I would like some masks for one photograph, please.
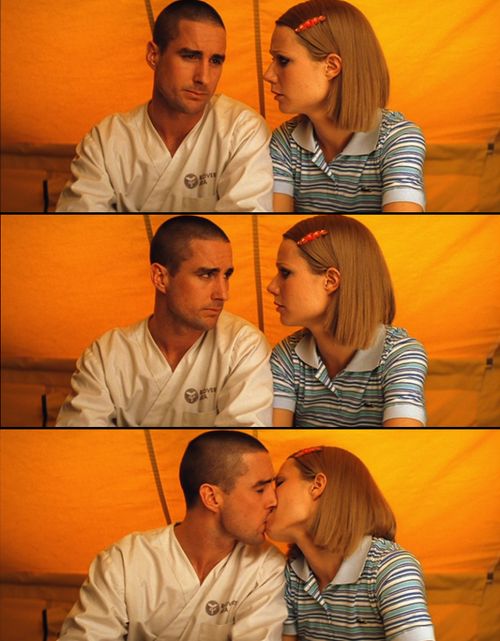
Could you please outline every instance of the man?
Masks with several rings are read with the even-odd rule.
[[[61,194],[56,212],[148,212],[153,211],[188,212],[205,211],[255,212],[272,211],[272,166],[268,149],[270,133],[263,119],[246,105],[222,95],[214,96],[225,58],[226,32],[221,17],[211,6],[200,0],[179,0],[167,6],[159,15],[155,23],[152,42],[147,45],[146,61],[154,72],[152,101],[129,112],[107,117],[87,134],[78,146],[71,168],[73,177]]]
[[[284,599],[284,558],[278,550],[264,542],[267,517],[276,505],[273,465],[266,449],[255,437],[240,432],[223,430],[204,433],[189,443],[180,465],[180,480],[187,506],[184,522],[163,529],[129,535],[97,556],[91,566],[88,579],[81,588],[80,597],[62,627],[60,641],[143,641],[150,639],[165,641],[281,641],[282,625],[286,615]]]
[[[93,343],[80,358],[72,382],[73,391],[61,408],[56,425],[60,427],[164,426],[183,427],[229,427],[271,426],[272,378],[269,362],[270,348],[263,334],[247,321],[222,310],[228,298],[229,280],[233,272],[231,245],[224,231],[208,219],[192,215],[172,217],[161,225],[153,238],[150,251],[151,276],[156,292],[154,315],[128,328],[112,330]]]

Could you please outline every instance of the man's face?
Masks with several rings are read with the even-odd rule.
[[[270,455],[266,452],[244,453],[242,459],[248,471],[237,478],[233,489],[228,493],[223,493],[223,504],[221,510],[221,524],[225,532],[233,538],[246,544],[255,545],[262,543],[265,539],[266,523],[269,516],[276,505],[276,496],[274,486],[274,471]]]
[[[229,280],[233,272],[232,252],[230,243],[220,240],[205,240],[195,239],[190,242],[191,257],[181,263],[179,271],[173,276],[169,274],[165,297],[167,312],[171,319],[179,328],[183,327],[192,330],[207,331],[215,327],[218,319],[229,296]]]
[[[178,25],[178,36],[170,42],[161,54],[154,43],[149,43],[147,57],[148,63],[155,69],[154,97],[161,102],[162,106],[170,112],[196,115],[201,113],[214,93],[222,72],[222,68],[225,57],[226,43],[226,33],[222,27],[212,22],[200,22],[182,19]]]

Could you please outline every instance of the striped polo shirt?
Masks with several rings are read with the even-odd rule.
[[[316,579],[303,556],[289,561],[285,569],[286,585],[285,597],[288,609],[288,617],[284,625],[283,634],[296,635],[303,641],[435,641],[432,622],[428,612],[422,569],[415,557],[395,543],[384,539],[366,536],[352,555],[344,559],[337,574],[321,593]]]
[[[355,132],[348,144],[332,161],[327,162],[317,141],[312,124],[305,116],[298,116],[284,123],[273,132],[270,146],[274,176],[274,192],[290,195],[295,199],[295,212],[381,212],[383,205],[399,201],[416,203],[425,208],[425,197],[423,183],[423,168],[425,156],[425,142],[420,127],[405,119],[403,114],[383,109],[378,112],[378,124],[373,130],[366,132]]]
[[[359,350],[344,370],[331,378],[316,345],[315,339],[308,330],[301,330],[285,339],[274,348],[271,361],[274,383],[274,398],[273,407],[289,410],[295,414],[294,427],[382,427],[384,421],[396,418],[406,418],[415,419],[425,424],[426,420],[424,396],[424,385],[428,367],[427,356],[423,346],[403,329],[379,325],[372,346],[365,350]]]

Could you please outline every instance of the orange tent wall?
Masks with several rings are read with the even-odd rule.
[[[126,111],[150,98],[151,72],[144,62],[145,43],[151,35],[144,1],[126,0],[114,4],[93,0],[62,4],[44,0],[33,4],[10,0],[1,3],[1,128],[3,175],[2,211],[42,211],[41,180],[48,179],[52,207],[65,178],[73,147],[91,126],[112,112]],[[499,150],[500,110],[500,73],[496,27],[500,22],[500,4],[494,0],[446,0],[430,3],[425,0],[397,4],[372,0],[357,0],[356,5],[365,13],[373,25],[385,51],[391,73],[390,108],[399,110],[422,127],[428,143],[426,178],[429,211],[496,211],[500,207]],[[226,0],[212,0],[226,22],[228,37],[228,55],[219,89],[261,111],[272,128],[288,117],[279,112],[267,85],[259,97],[262,74],[270,60],[268,50],[275,19],[292,3],[288,0],[247,0],[237,3]],[[166,3],[154,0],[152,6],[155,17]]]
[[[62,384],[49,370],[64,367],[63,385],[67,386],[75,360],[92,341],[112,327],[129,325],[152,312],[154,297],[149,277],[148,244],[144,217],[140,215],[2,215],[1,220],[1,286],[2,424],[6,426],[40,425],[40,398],[45,386]],[[394,280],[398,310],[395,324],[404,327],[426,346],[431,365],[427,388],[430,426],[500,426],[500,269],[498,261],[500,218],[492,215],[399,215],[363,215],[355,216],[373,231],[385,254]],[[271,298],[265,289],[275,273],[274,264],[282,233],[302,217],[293,215],[240,215],[209,215],[226,230],[233,244],[235,270],[231,298],[226,308],[257,325],[261,317],[266,335],[273,346],[294,329],[281,326]],[[22,419],[24,385],[32,384],[33,413]],[[154,230],[169,216],[156,215],[147,218]],[[62,391],[53,403],[61,403]]]
[[[500,600],[490,599],[491,591],[498,591],[500,548],[500,489],[497,476],[500,453],[500,432],[483,430],[263,430],[253,431],[270,450],[276,469],[290,453],[301,447],[317,444],[337,445],[356,453],[368,466],[394,510],[398,521],[398,542],[418,556],[424,571],[431,611],[439,641],[493,641],[500,633]],[[29,612],[44,605],[54,606],[57,599],[47,586],[58,586],[76,574],[76,584],[82,580],[95,553],[129,532],[164,526],[164,521],[142,430],[5,430],[0,433],[1,456],[0,593],[4,607],[2,640],[7,641],[37,637],[25,634]],[[187,442],[200,432],[193,430],[151,430],[167,504],[173,521],[182,520],[185,509],[177,478],[179,462]],[[18,630],[10,629],[15,614],[24,608],[24,620],[17,618]],[[75,589],[66,592],[67,601],[74,599]]]

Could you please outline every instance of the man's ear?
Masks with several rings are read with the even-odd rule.
[[[325,68],[326,77],[330,80],[340,75],[342,68],[342,60],[339,55],[334,53],[329,53],[325,60],[326,65]]]
[[[146,57],[146,61],[149,66],[154,70],[157,66],[160,55],[159,47],[153,41],[149,41],[147,44]]]
[[[320,472],[316,476],[310,488],[310,491],[313,498],[315,500],[319,499],[326,487],[327,483],[327,478],[325,474]]]
[[[205,483],[200,486],[199,491],[200,500],[205,507],[212,512],[218,513],[220,509],[223,504],[223,499],[222,494],[219,487],[211,484]]]
[[[152,263],[150,270],[151,280],[156,290],[163,294],[167,292],[169,284],[170,277],[167,269],[163,266],[158,263]]]
[[[324,286],[328,294],[330,294],[338,290],[340,286],[341,280],[341,276],[339,270],[331,266],[325,273],[325,282]]]

